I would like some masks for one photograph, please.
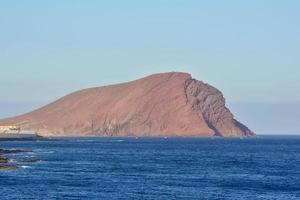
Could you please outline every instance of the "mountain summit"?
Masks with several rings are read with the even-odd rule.
[[[16,117],[0,120],[0,125],[15,125],[19,126],[23,129],[36,131],[42,135],[47,136],[84,136],[88,135],[107,136],[221,136],[236,136],[241,137],[255,135],[246,126],[235,120],[232,114],[225,105],[225,100],[221,92],[215,88],[198,80],[193,79],[190,74],[178,72],[156,74],[137,80],[125,83],[81,90],[68,95],[46,106],[32,112]]]

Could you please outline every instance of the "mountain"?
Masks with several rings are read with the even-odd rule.
[[[81,90],[68,95],[46,106],[32,112],[16,117],[0,120],[0,125],[18,125],[23,129],[36,131],[40,134],[46,136],[84,136],[88,135],[111,136],[220,136],[237,136],[239,137],[255,135],[246,126],[235,120],[232,114],[225,105],[225,100],[221,92],[215,88],[198,80],[193,79],[190,74],[178,72],[156,74],[137,80],[125,83]]]

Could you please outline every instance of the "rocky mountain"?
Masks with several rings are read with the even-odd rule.
[[[235,120],[232,114],[225,105],[225,100],[221,92],[215,88],[198,80],[193,79],[189,74],[177,72],[155,74],[141,79],[130,82],[108,86],[86,89],[72,93],[46,106],[32,112],[19,116],[7,119],[0,120],[0,125],[18,125],[23,129],[36,131],[40,134],[46,136],[83,136],[87,135],[108,136],[222,136],[236,136],[241,137],[255,135],[246,126]]]

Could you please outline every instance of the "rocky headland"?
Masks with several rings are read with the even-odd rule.
[[[219,90],[210,85],[192,78],[190,74],[178,72],[156,74],[137,80],[125,83],[81,90],[68,95],[46,106],[32,112],[19,116],[7,119],[0,120],[0,125],[15,125],[19,126],[23,129],[35,131],[44,136],[149,136],[153,137],[160,136],[201,136],[210,137],[214,136],[235,137],[245,137],[254,135],[254,133],[241,123],[235,119],[233,115],[225,105],[225,99]]]

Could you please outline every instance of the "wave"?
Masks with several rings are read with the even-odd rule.
[[[124,140],[119,139],[117,140],[109,140],[109,142],[123,142]]]
[[[32,168],[29,166],[22,165],[24,166],[20,166],[21,168],[25,169]]]

